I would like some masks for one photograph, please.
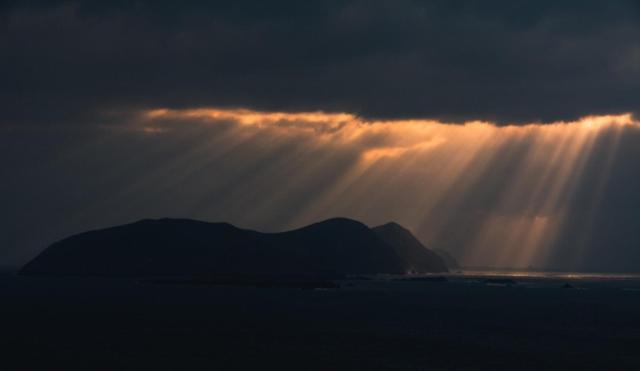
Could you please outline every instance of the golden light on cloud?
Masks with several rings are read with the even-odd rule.
[[[222,127],[209,147],[205,145],[194,149],[193,157],[224,156],[243,150],[245,144],[260,157],[275,159],[254,167],[245,177],[261,184],[271,184],[269,177],[278,176],[288,180],[270,188],[268,198],[255,205],[255,219],[267,218],[273,208],[309,188],[319,188],[297,205],[288,218],[291,227],[338,215],[350,216],[375,223],[393,219],[415,230],[431,244],[452,239],[450,226],[459,223],[466,238],[461,260],[485,265],[525,267],[543,262],[567,220],[567,206],[597,143],[604,133],[619,133],[627,128],[639,128],[640,124],[629,114],[585,117],[576,121],[499,126],[488,122],[447,123],[433,120],[369,120],[347,113],[301,112],[263,112],[244,109],[201,108],[189,109],[170,109],[160,108],[141,112],[136,123],[147,133],[167,133],[188,123],[195,123],[206,129]],[[250,186],[238,185],[231,196],[247,193],[251,198]],[[611,141],[610,152],[615,150],[615,141]],[[464,224],[461,219],[475,221]],[[377,214],[385,214],[383,221]],[[286,155],[275,156],[286,150]]]
[[[212,121],[231,121],[246,125],[263,125],[293,123],[315,123],[322,124],[324,127],[348,122],[352,122],[358,119],[354,115],[343,113],[308,112],[298,113],[274,112],[262,112],[245,109],[228,109],[198,108],[194,109],[173,110],[171,109],[154,109],[143,112],[143,117],[150,119],[190,119]]]

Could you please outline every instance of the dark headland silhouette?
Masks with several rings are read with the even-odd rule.
[[[239,228],[227,223],[211,223],[193,220],[164,218],[155,220],[143,220],[130,224],[78,234],[55,243],[22,268],[20,273],[26,275],[52,275],[126,277],[328,277],[334,278],[352,274],[391,274],[448,272],[446,260],[427,248],[406,229],[395,223],[370,228],[360,222],[344,218],[331,219],[291,231],[276,233],[263,233]]]
[[[408,230],[394,222],[372,228],[376,235],[393,248],[396,253],[401,257],[406,271],[422,273],[425,272],[447,272],[449,268],[456,268],[447,266],[446,260],[433,251],[428,249]]]

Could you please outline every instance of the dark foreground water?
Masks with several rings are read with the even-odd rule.
[[[502,273],[494,280],[496,273],[474,272],[449,277],[447,281],[403,281],[383,279],[340,282],[340,289],[308,290],[289,288],[266,288],[160,285],[124,280],[27,278],[8,274],[0,276],[1,315],[0,320],[0,370],[224,370],[305,369],[494,370],[531,370],[550,369],[573,370],[640,370],[640,279],[635,276],[614,276]]]

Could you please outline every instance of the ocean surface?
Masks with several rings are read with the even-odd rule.
[[[444,276],[362,277],[341,281],[336,289],[264,288],[173,284],[156,284],[139,280],[23,277],[10,273],[0,274],[1,328],[0,358],[3,370],[236,370],[252,369],[340,370],[533,370],[548,369],[571,370],[640,370],[640,276],[633,274],[609,274],[545,272],[469,271]]]

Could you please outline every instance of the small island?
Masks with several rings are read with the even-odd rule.
[[[295,230],[278,233],[265,233],[239,228],[227,223],[211,223],[193,220],[164,218],[143,220],[130,224],[78,234],[53,244],[25,266],[19,273],[25,275],[113,277],[168,278],[229,282],[273,282],[309,280],[342,278],[351,275],[425,273],[442,273],[450,271],[446,261],[433,251],[428,249],[408,230],[395,223],[390,223],[372,228],[354,220],[343,218],[330,219]]]

